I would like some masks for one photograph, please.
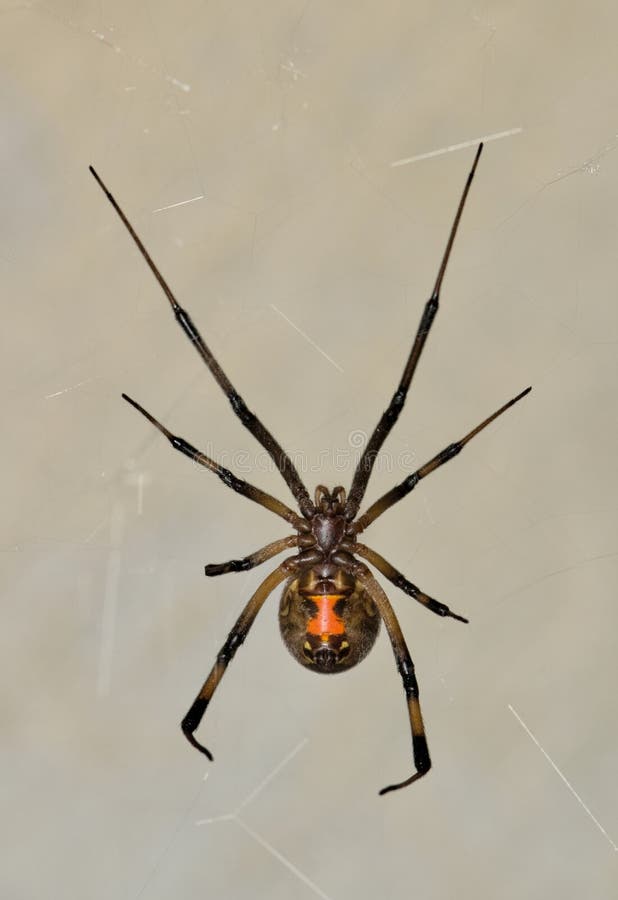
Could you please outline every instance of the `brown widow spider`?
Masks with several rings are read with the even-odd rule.
[[[180,726],[190,743],[212,761],[212,753],[193,736],[229,664],[246,637],[265,600],[279,584],[286,582],[278,611],[282,638],[291,654],[302,665],[317,673],[337,673],[358,664],[371,650],[383,619],[390,639],[407,700],[416,772],[404,781],[381,789],[380,795],[407,786],[426,774],[431,766],[419,700],[419,692],[414,666],[393,608],[384,591],[360,557],[372,564],[383,576],[434,613],[464,622],[469,620],[451,611],[448,606],[424,593],[379,554],[357,540],[357,536],[387,510],[413,490],[421,479],[455,457],[472,438],[532,390],[526,388],[459,440],[451,444],[373,503],[358,519],[357,515],[378,453],[399,416],[439,304],[440,291],[458,226],[483,145],[480,143],[462,194],[432,293],[427,302],[400,383],[371,436],[356,467],[348,497],[340,485],[331,491],[318,485],[313,502],[292,461],[260,420],[248,409],[207,346],[188,314],[179,304],[119,205],[91,166],[90,170],[116,211],[170,302],[175,318],[208,367],[240,420],[271,456],[298,504],[301,516],[269,494],[239,478],[168,429],[125,393],[121,396],[151,422],[177,450],[216,474],[227,486],[286,520],[297,533],[280,539],[243,558],[204,567],[207,577],[248,570],[291,548],[298,549],[264,579],[246,605],[219,652],[215,664]]]

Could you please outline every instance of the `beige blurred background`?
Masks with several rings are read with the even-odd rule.
[[[603,900],[615,896],[618,831],[616,760],[616,410],[618,162],[616,8],[614,3],[325,2],[50,2],[0,3],[3,126],[0,266],[3,285],[4,476],[2,530],[4,696],[1,896],[10,900],[254,898],[547,898]],[[366,540],[427,591],[472,619],[468,627],[432,616],[394,588],[388,589],[417,666],[434,770],[409,790],[378,799],[377,789],[412,772],[403,692],[384,633],[364,665],[340,678],[319,679],[293,662],[280,640],[273,596],[227,674],[199,734],[217,758],[212,766],[187,745],[178,727],[233,622],[266,569],[206,581],[203,564],[241,556],[286,533],[284,524],[190,464],[119,398],[124,389],[184,437],[288,503],[289,495],[174,322],[164,297],[86,167],[92,162],[112,189],[239,390],[297,460],[312,492],[318,482],[349,484],[355,454],[392,394],[433,280],[477,140],[488,139],[443,290],[443,303],[404,412],[382,455],[367,496],[370,501],[530,383],[535,391],[367,532]]]

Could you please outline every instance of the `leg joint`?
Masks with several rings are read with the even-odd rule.
[[[408,476],[407,476],[402,485],[406,492],[410,491],[419,483],[420,477],[417,472],[415,472]]]
[[[225,665],[228,664],[244,641],[246,636],[246,631],[233,631],[228,636],[222,648],[217,657],[217,661]]]
[[[408,698],[413,697],[417,698],[419,695],[417,680],[416,679],[414,666],[410,657],[406,656],[398,660],[398,669],[402,679],[405,692]]]
[[[406,400],[407,391],[400,388],[395,392],[392,401],[392,406],[398,409],[397,415],[398,415]]]
[[[414,761],[419,775],[426,774],[431,768],[431,760],[428,749],[427,741],[424,734],[413,735],[413,747]]]
[[[459,442],[451,444],[442,451],[439,455],[439,464],[445,463],[457,455],[462,451],[463,445]]]
[[[393,583],[407,594],[412,597],[416,599],[418,596],[419,592],[415,585],[408,581],[403,574],[399,573],[395,579]]]
[[[177,304],[174,308],[174,314],[176,319],[183,329],[190,340],[196,343],[200,343],[201,341],[200,336],[188,313]]]
[[[168,437],[170,442],[174,448],[188,456],[193,457],[199,453],[189,442],[187,442],[184,438],[172,435]]]
[[[201,720],[208,705],[208,701],[198,698],[194,703],[189,711],[182,720],[181,725],[182,731],[186,734],[192,734],[197,728]]]
[[[241,419],[242,423],[251,430],[256,422],[256,416],[249,410],[241,396],[235,391],[229,393],[229,400],[233,410],[237,416]]]

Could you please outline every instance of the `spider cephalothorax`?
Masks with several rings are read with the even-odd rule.
[[[439,305],[440,291],[459,222],[482,148],[480,144],[461,198],[432,293],[426,305],[399,385],[370,438],[357,465],[348,496],[342,487],[316,489],[314,503],[290,458],[265,426],[246,406],[205,343],[187,312],[181,307],[119,206],[91,166],[91,171],[125,225],[167,297],[175,317],[228,398],[235,414],[271,456],[298,504],[300,515],[271,495],[241,479],[164,426],[133,399],[122,396],[166,436],[174,448],[216,474],[229,487],[284,519],[296,531],[241,559],[205,566],[207,577],[248,570],[287,550],[297,550],[263,580],[242,612],[226,640],[209,675],[182,722],[182,731],[193,746],[212,759],[210,752],[193,736],[227,667],[246,636],[266,598],[285,581],[279,612],[280,629],[284,642],[296,660],[310,670],[329,674],[351,668],[369,653],[383,620],[403,683],[410,722],[415,772],[403,782],[382,789],[381,794],[410,784],[424,775],[431,767],[413,663],[391,604],[363,558],[396,586],[436,614],[467,622],[443,603],[425,594],[375,551],[357,541],[357,535],[416,487],[419,481],[457,455],[472,438],[531,390],[525,389],[456,442],[447,447],[372,504],[361,516],[357,517],[378,452],[402,410],[419,359]]]

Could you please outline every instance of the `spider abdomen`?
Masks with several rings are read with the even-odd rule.
[[[279,621],[282,638],[291,655],[303,666],[317,672],[329,674],[353,667],[368,654],[374,643],[380,628],[380,616],[372,599],[360,584],[340,569],[336,569],[334,577],[328,579],[318,578],[316,572],[311,570],[288,582],[283,592],[279,609]]]

